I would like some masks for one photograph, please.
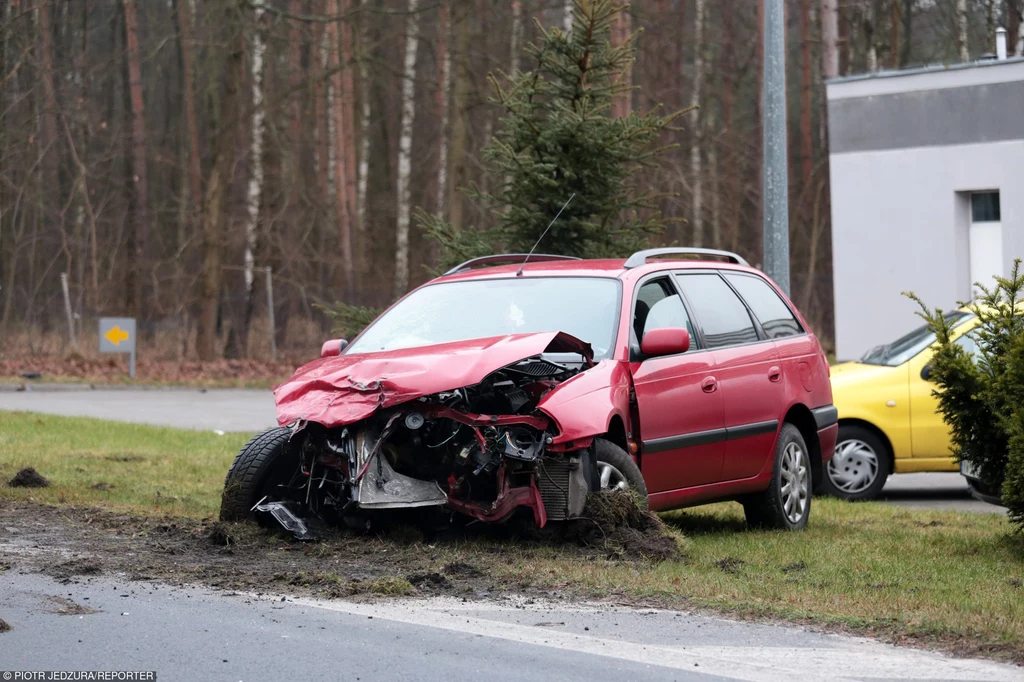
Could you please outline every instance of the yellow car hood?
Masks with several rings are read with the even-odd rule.
[[[832,366],[830,370],[833,390],[853,384],[867,383],[883,377],[890,378],[902,368],[868,364],[857,362],[846,362]]]

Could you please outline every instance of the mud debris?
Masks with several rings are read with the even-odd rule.
[[[10,631],[12,628],[7,622],[0,618],[0,633],[4,633]]]
[[[28,467],[21,470],[11,479],[6,484],[11,487],[36,488],[50,487],[51,482],[41,475],[32,467]]]
[[[56,608],[54,612],[59,615],[90,615],[98,612],[97,610],[78,604],[67,598],[56,596],[52,596],[48,600],[53,603]]]
[[[217,546],[229,546],[237,543],[236,539],[229,531],[226,525],[220,522],[215,522],[210,528],[207,537],[210,544]]]
[[[633,493],[626,491],[604,491],[589,496],[581,518],[563,525],[562,539],[593,547],[604,547],[612,557],[644,558],[651,561],[680,560],[684,558],[678,540],[659,517],[647,509]]]

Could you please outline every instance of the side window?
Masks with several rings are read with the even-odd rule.
[[[707,343],[710,348],[729,346],[758,341],[758,335],[753,322],[744,304],[724,280],[716,274],[680,274],[678,279],[684,292],[703,331]]]
[[[691,322],[682,301],[666,277],[648,282],[641,286],[637,294],[633,325],[637,340],[641,341],[646,331],[662,328],[686,328],[692,336],[693,331]]]
[[[790,309],[766,281],[755,276],[726,273],[725,277],[736,289],[748,305],[770,339],[777,339],[802,334],[803,330]]]

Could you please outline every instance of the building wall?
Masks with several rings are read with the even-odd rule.
[[[1014,256],[1024,257],[1024,140],[997,143],[849,153],[831,156],[834,285],[835,289],[836,354],[839,359],[855,359],[875,345],[888,342],[922,323],[914,314],[917,306],[900,292],[915,291],[932,307],[950,308],[971,296],[968,241],[970,219],[968,191],[1000,189],[1003,238],[1004,274],[1009,272]]]
[[[949,309],[972,296],[969,252],[970,192],[1000,190],[1004,270],[1008,274],[1015,256],[1024,257],[1024,60],[965,68],[828,83],[836,335],[836,357],[853,360],[875,345],[887,342],[923,323],[914,313],[918,307],[900,292],[915,291],[929,305]]]

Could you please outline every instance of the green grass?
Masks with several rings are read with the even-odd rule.
[[[96,505],[111,509],[147,514],[162,513],[200,518],[217,514],[225,475],[235,455],[248,439],[248,434],[227,434],[219,436],[212,432],[191,431],[103,421],[94,419],[61,417],[37,414],[0,411],[0,497],[17,500],[31,500],[48,504]],[[32,466],[52,483],[51,487],[27,489],[2,486],[21,468]]]
[[[451,560],[466,559],[485,569],[500,587],[569,588],[593,597],[621,596],[672,606],[696,606],[744,616],[781,618],[940,643],[974,653],[993,652],[1024,661],[1024,537],[1013,534],[1004,516],[907,509],[873,503],[854,504],[815,498],[809,529],[800,533],[747,531],[738,504],[718,504],[662,516],[680,535],[688,559],[654,564],[588,559],[550,547],[517,549],[495,553],[490,543],[469,541],[438,550]],[[54,484],[45,489],[16,489],[0,486],[0,498],[96,506],[144,514],[163,513],[201,518],[216,515],[224,474],[247,435],[192,432],[74,418],[0,412],[0,481],[6,481],[24,466],[33,466]],[[104,482],[109,490],[94,488]]]

